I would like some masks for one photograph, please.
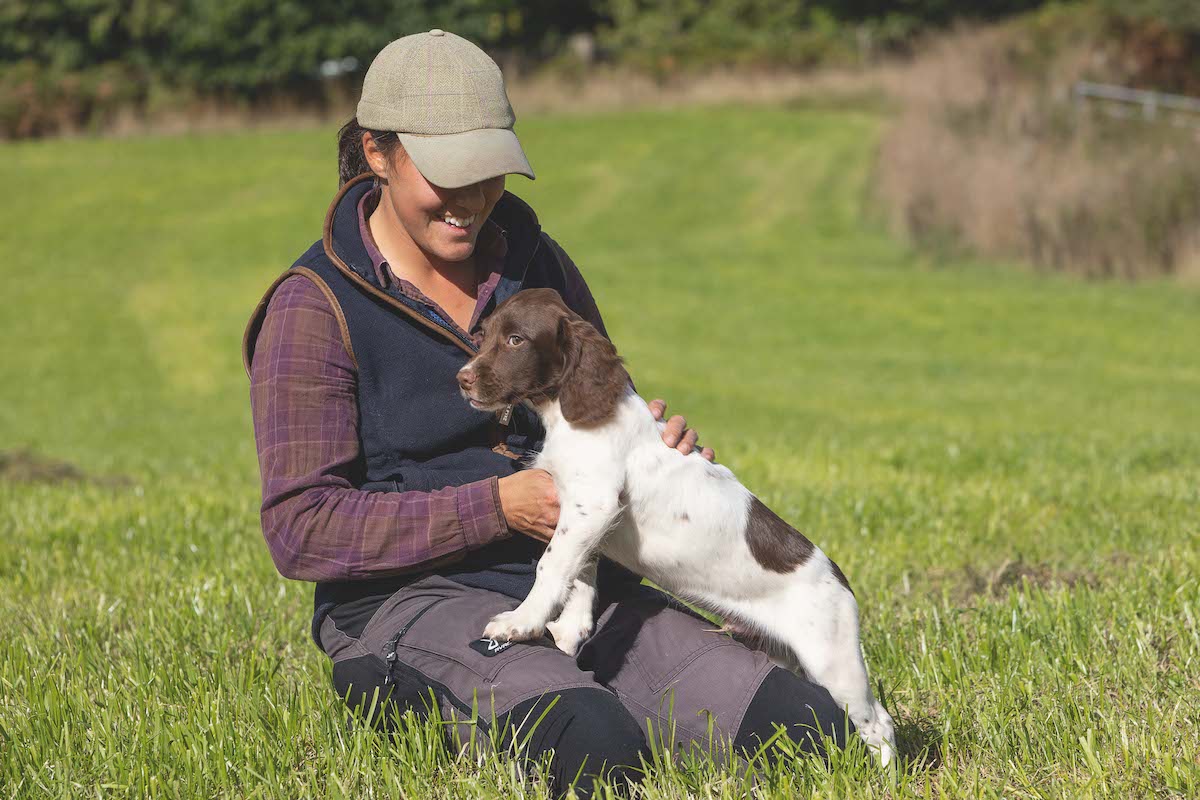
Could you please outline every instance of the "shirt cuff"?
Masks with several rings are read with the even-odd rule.
[[[498,478],[492,477],[485,480],[463,485],[458,490],[458,513],[463,533],[466,550],[474,550],[480,548],[498,539],[508,538],[511,533],[501,509],[499,495]]]

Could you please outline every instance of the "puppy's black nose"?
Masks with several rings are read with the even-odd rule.
[[[474,371],[466,368],[464,368],[457,373],[457,379],[461,388],[468,390],[473,387],[476,380],[476,375]]]

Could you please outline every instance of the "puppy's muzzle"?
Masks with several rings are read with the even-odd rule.
[[[477,373],[469,366],[465,366],[457,372],[457,380],[460,387],[465,393],[469,393],[475,386],[477,379]]]

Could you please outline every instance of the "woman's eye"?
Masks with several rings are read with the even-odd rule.
[[[524,339],[518,335],[510,335],[507,341],[510,346],[518,346],[523,343]]]

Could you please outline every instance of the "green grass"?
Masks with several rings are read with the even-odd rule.
[[[665,396],[758,494],[834,556],[857,587],[869,666],[898,722],[904,765],[890,778],[852,752],[828,766],[802,760],[764,774],[761,796],[929,797],[1194,796],[1200,791],[1200,581],[1200,293],[1168,283],[1088,284],[985,263],[931,263],[878,229],[864,205],[880,116],[852,111],[724,109],[523,120],[520,133],[541,179],[510,181],[580,264],[643,394]],[[267,283],[316,237],[335,179],[332,130],[6,145],[0,162],[4,295],[0,373],[0,450],[71,463],[90,476],[84,482],[0,481],[0,795],[40,797],[544,796],[507,765],[456,758],[441,745],[436,724],[415,725],[394,741],[346,726],[323,659],[306,635],[311,589],[276,576],[257,526],[257,472],[238,342],[246,317]],[[716,763],[659,757],[643,797],[741,797],[749,784]]]

